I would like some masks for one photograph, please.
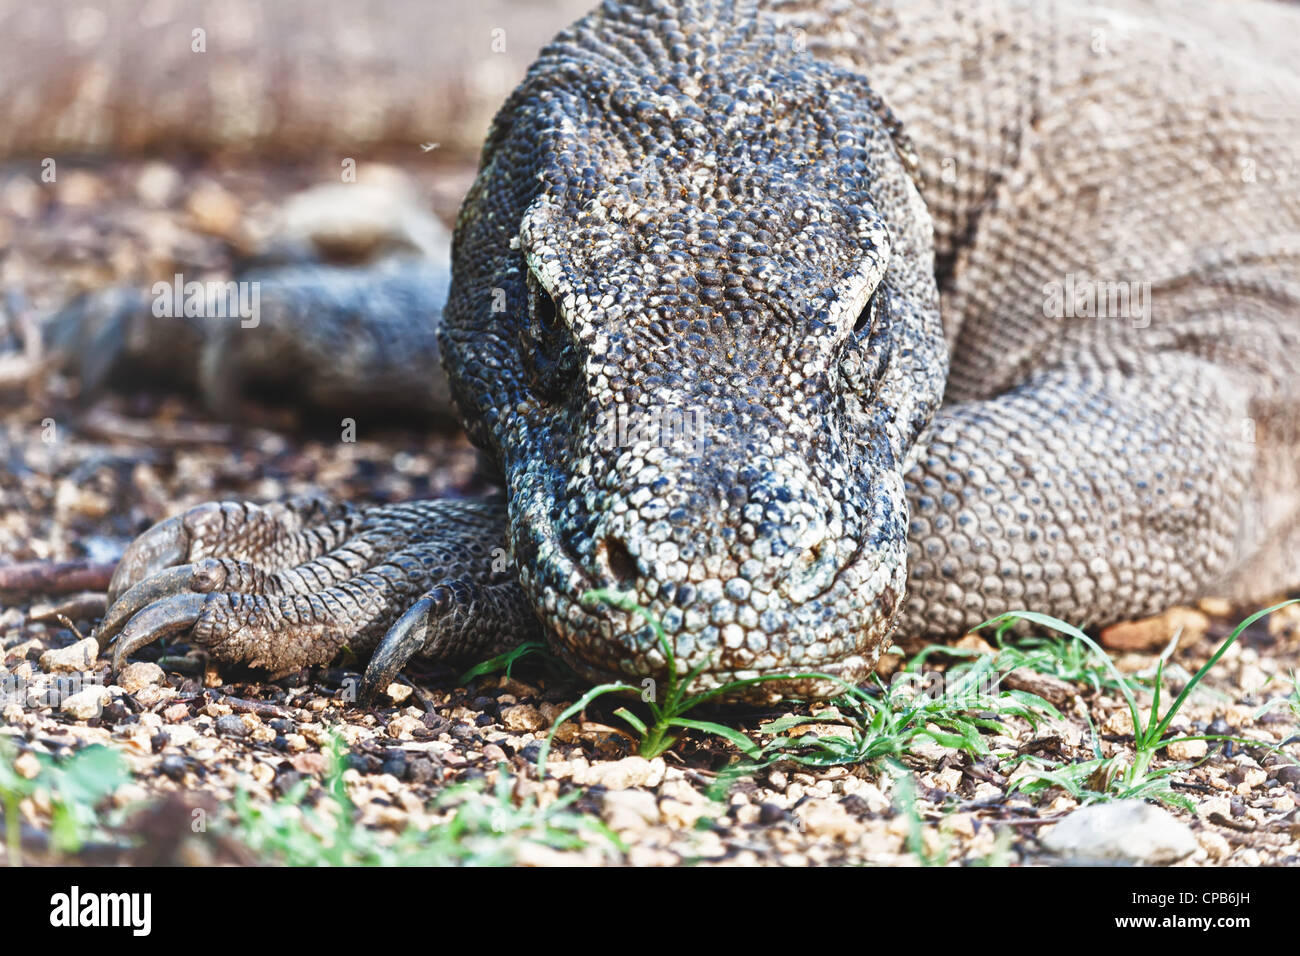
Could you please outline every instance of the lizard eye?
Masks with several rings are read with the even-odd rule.
[[[840,373],[850,391],[862,396],[873,394],[878,387],[887,370],[892,352],[892,338],[887,334],[879,334],[882,309],[882,292],[878,288],[870,297],[857,316],[853,329],[853,334],[845,343],[840,365]]]
[[[557,338],[564,330],[557,303],[542,285],[531,270],[526,270],[526,280],[528,295],[529,323],[532,334],[538,345],[544,347],[552,343],[548,341]]]
[[[554,334],[558,326],[558,310],[552,297],[532,277],[530,272],[530,306],[533,318],[542,332],[549,335]]]
[[[878,296],[874,291],[857,316],[853,329],[853,334],[857,336],[875,327],[878,307]]]
[[[528,313],[525,333],[521,342],[531,390],[544,401],[553,401],[565,395],[565,386],[577,371],[576,354],[557,304],[531,271],[527,269]]]

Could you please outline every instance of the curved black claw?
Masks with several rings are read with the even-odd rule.
[[[359,703],[366,704],[379,692],[386,689],[411,658],[424,647],[432,622],[444,611],[448,598],[440,587],[417,600],[389,629],[371,657],[361,681],[358,694]]]
[[[111,672],[116,675],[127,657],[141,648],[157,640],[191,627],[198,621],[208,595],[189,593],[167,598],[150,605],[133,616],[122,630],[115,645]]]
[[[132,589],[135,585],[159,572],[183,561],[188,557],[189,536],[184,527],[181,516],[175,516],[157,523],[135,540],[127,549],[114,572],[107,593],[107,600],[110,608],[121,594]]]
[[[111,603],[99,627],[94,634],[101,654],[131,618],[143,609],[156,602],[171,597],[192,592],[195,567],[189,564],[166,568],[140,581]]]

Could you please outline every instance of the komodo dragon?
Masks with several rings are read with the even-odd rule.
[[[182,634],[218,659],[285,671],[330,660],[344,646],[371,655],[363,689],[382,688],[412,655],[474,657],[540,628],[561,658],[589,677],[661,675],[665,659],[643,619],[585,594],[602,586],[626,592],[664,624],[680,671],[706,662],[699,686],[755,675],[812,671],[862,679],[896,634],[954,635],[1008,609],[1032,608],[1090,627],[1150,614],[1211,591],[1253,600],[1300,582],[1300,6],[1203,0],[905,0],[788,0],[611,0],[555,37],[496,117],[456,225],[449,296],[436,331],[445,372],[468,434],[498,468],[505,493],[485,500],[365,504],[207,504],[159,524],[131,545],[114,578],[100,642],[115,640],[115,663],[162,635]],[[409,315],[410,335],[432,336],[432,309]],[[794,681],[765,692],[819,692],[829,685]]]

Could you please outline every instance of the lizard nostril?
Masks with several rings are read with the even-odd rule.
[[[615,584],[626,589],[631,587],[635,582],[639,573],[636,561],[623,541],[616,537],[611,536],[602,539],[598,547],[599,557],[607,573]]]

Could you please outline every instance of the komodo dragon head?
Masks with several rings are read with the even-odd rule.
[[[934,280],[930,220],[913,179],[910,149],[892,116],[861,77],[818,62],[760,20],[724,25],[683,16],[681,23],[615,5],[559,35],[497,116],[457,226],[442,348],[455,395],[472,439],[489,451],[504,474],[510,501],[510,542],[523,585],[563,658],[586,674],[640,676],[664,667],[654,634],[641,618],[583,595],[602,586],[626,592],[663,623],[681,670],[707,661],[704,684],[777,671],[825,671],[853,679],[866,673],[886,646],[905,589],[908,521],[903,470],[942,396],[947,367]]]

